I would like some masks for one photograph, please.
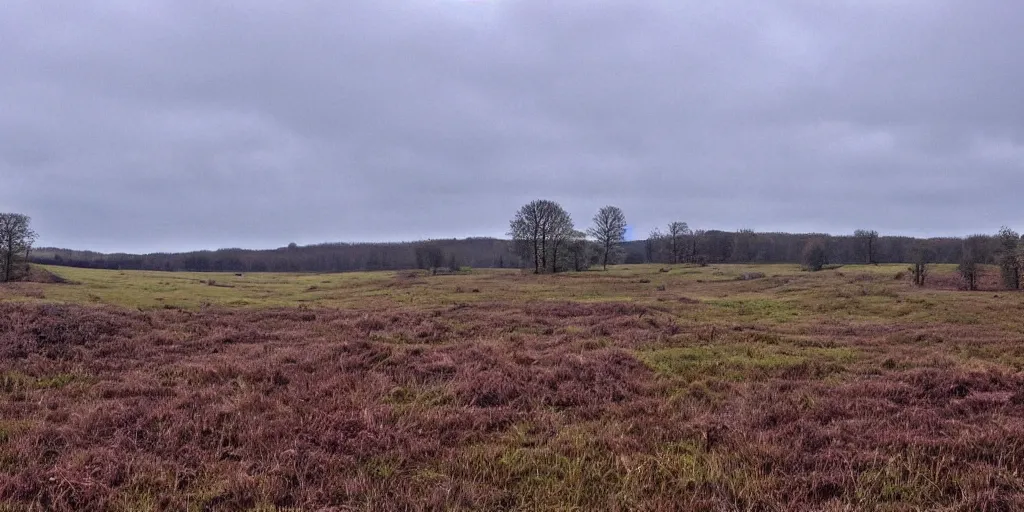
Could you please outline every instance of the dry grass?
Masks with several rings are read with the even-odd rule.
[[[594,510],[1017,510],[1024,506],[1024,335],[1019,324],[1022,295],[1003,292],[957,293],[941,268],[936,288],[919,290],[892,278],[902,267],[848,267],[810,275],[789,267],[724,266],[708,269],[637,267],[602,273],[537,277],[497,271],[431,278],[419,275],[269,276],[200,276],[234,288],[191,284],[187,275],[75,271],[63,277],[81,284],[19,284],[0,289],[0,499],[11,510],[245,510],[249,509],[422,510]],[[114,275],[124,280],[115,287],[97,288]],[[148,302],[161,285],[165,304]],[[735,279],[759,271],[765,278]]]

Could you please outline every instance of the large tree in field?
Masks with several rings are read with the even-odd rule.
[[[578,232],[575,228],[570,215],[563,209],[559,206],[554,212],[550,226],[550,241],[549,245],[551,249],[549,260],[551,264],[550,272],[555,273],[565,269],[563,265],[566,261],[570,243],[576,236]]]
[[[871,230],[856,230],[853,235],[859,242],[860,249],[863,253],[867,264],[872,264],[876,263],[876,248],[879,235],[877,231]]]
[[[610,259],[617,252],[624,241],[627,227],[625,216],[620,208],[613,206],[607,206],[600,209],[593,219],[594,226],[587,230],[587,234],[596,240],[602,251],[602,267],[606,270]]]
[[[521,207],[511,222],[508,235],[512,238],[518,253],[525,259],[533,260],[535,273],[558,270],[558,254],[574,231],[570,215],[557,203],[549,200],[535,200]]]
[[[0,213],[0,281],[6,282],[11,280],[17,276],[18,269],[26,265],[31,249],[36,237],[35,232],[30,229],[30,218],[25,215],[14,213]]]

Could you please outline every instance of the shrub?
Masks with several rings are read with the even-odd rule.
[[[821,240],[810,240],[804,248],[802,255],[802,262],[805,269],[812,271],[821,271],[827,262],[827,255],[824,244]]]
[[[957,270],[961,277],[963,282],[963,287],[969,291],[973,291],[977,290],[977,285],[980,274],[979,266],[976,261],[970,258],[964,258],[958,266]]]

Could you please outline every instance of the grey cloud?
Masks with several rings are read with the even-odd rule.
[[[638,235],[676,218],[706,228],[845,232],[859,226],[906,234],[962,234],[1022,223],[1016,194],[1024,183],[1024,100],[1017,89],[1024,80],[1020,27],[1024,12],[1010,1],[689,1],[420,0],[320,2],[209,2],[194,0],[75,2],[11,0],[0,8],[0,208],[31,214],[45,244],[109,250],[171,250],[238,245],[260,247],[333,240],[379,240],[502,234],[517,206],[536,197],[557,199],[583,224],[603,204],[621,205]]]

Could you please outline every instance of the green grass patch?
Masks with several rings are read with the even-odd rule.
[[[690,381],[712,377],[741,381],[783,376],[802,377],[820,377],[843,370],[842,365],[858,360],[858,352],[852,348],[839,347],[833,348],[800,346],[790,343],[732,343],[728,344],[676,347],[638,353],[637,357],[654,370],[664,375],[681,378]]]

